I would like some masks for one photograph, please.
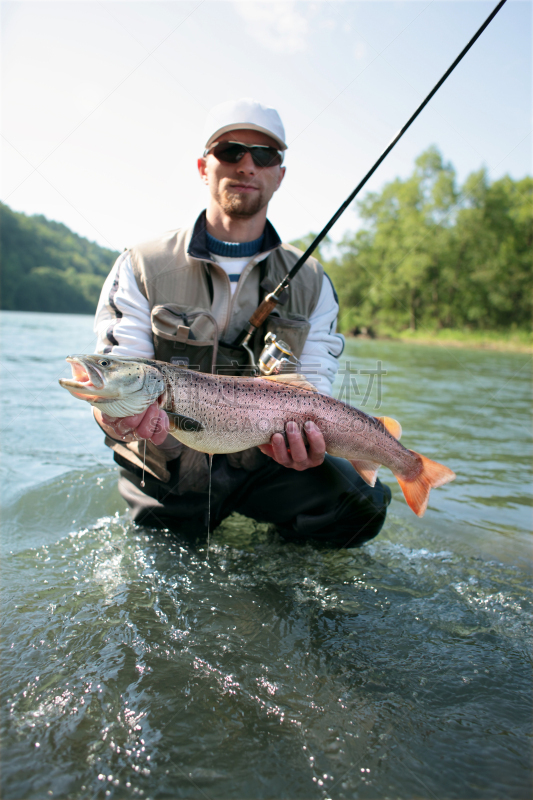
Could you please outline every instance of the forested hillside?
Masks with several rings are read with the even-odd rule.
[[[63,224],[47,220],[43,215],[29,216],[12,211],[7,205],[0,204],[0,252],[1,262],[0,285],[0,305],[1,309],[74,313],[93,313],[96,307],[101,287],[118,253],[101,247],[77,235]]]
[[[417,159],[413,174],[405,180],[397,179],[386,185],[380,193],[369,193],[357,204],[364,226],[343,240],[337,257],[325,263],[338,291],[341,308],[339,328],[345,331],[364,326],[380,333],[422,328],[426,330],[450,329],[488,331],[531,330],[533,275],[533,178],[514,180],[507,176],[492,182],[485,170],[473,173],[458,188],[454,169],[435,148],[430,148]]]

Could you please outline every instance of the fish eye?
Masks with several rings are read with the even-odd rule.
[[[98,362],[100,366],[106,367],[109,366],[110,362],[107,360],[103,359]]]

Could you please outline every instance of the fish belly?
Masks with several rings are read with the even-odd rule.
[[[222,454],[238,452],[256,446],[268,443],[276,431],[283,431],[283,425],[276,427],[269,425],[268,430],[253,430],[244,425],[240,427],[238,423],[232,425],[230,420],[225,430],[221,430],[220,426],[210,427],[204,423],[204,430],[196,432],[191,432],[180,430],[171,431],[172,436],[187,446],[198,451],[213,454]]]

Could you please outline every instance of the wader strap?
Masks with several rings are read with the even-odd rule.
[[[204,261],[206,278],[210,299],[210,304],[212,305],[214,297],[214,291],[212,277],[210,271],[210,265]]]
[[[266,263],[267,259],[263,259],[259,265],[260,269],[259,280],[259,301],[258,305],[260,305],[264,298],[267,290],[263,288],[262,284],[265,278],[266,272]]]

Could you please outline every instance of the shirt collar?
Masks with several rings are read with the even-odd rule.
[[[201,212],[195,223],[187,251],[188,255],[196,259],[211,261],[211,256],[207,246],[206,231],[206,210]],[[266,220],[264,235],[261,252],[267,252],[281,246],[281,240],[275,229],[270,222]]]

